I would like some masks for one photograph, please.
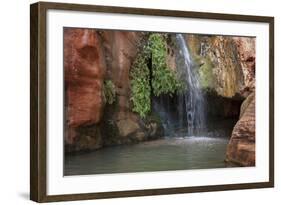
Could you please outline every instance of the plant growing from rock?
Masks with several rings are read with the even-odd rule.
[[[162,94],[167,94],[171,95],[183,89],[183,85],[177,77],[174,71],[168,67],[166,59],[167,57],[167,39],[166,35],[151,33],[147,41],[147,44],[143,46],[136,58],[131,68],[130,74],[131,82],[131,100],[133,104],[132,110],[137,113],[143,118],[147,117],[151,110],[151,95],[158,96]],[[151,67],[148,66],[150,59],[151,61]]]
[[[165,35],[161,34],[157,34],[153,33],[155,34],[150,35],[148,42],[149,47],[150,49],[152,60],[152,71],[153,77],[152,81],[153,93],[156,97],[162,94],[168,94],[172,95],[173,94],[182,87],[182,86],[176,75],[176,74],[173,70],[168,67],[167,62],[167,45],[166,41],[167,37]]]
[[[116,96],[116,92],[114,83],[110,80],[106,80],[104,83],[104,90],[103,88],[105,101],[107,104],[113,104],[115,102]]]
[[[146,58],[142,55],[138,55],[134,63],[130,73],[131,81],[131,100],[133,104],[133,106],[132,110],[137,113],[143,118],[150,112],[151,108],[150,97],[151,89],[149,85],[149,69],[146,62]]]

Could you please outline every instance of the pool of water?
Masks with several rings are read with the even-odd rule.
[[[82,175],[95,174],[118,173],[153,171],[182,170],[195,169],[220,168],[227,167],[224,162],[227,144],[230,138],[226,137],[207,137],[198,136],[194,137],[173,137],[150,141],[145,142],[133,145],[123,145],[103,148],[99,150],[88,153],[81,153],[73,155],[69,155],[65,156],[64,171],[64,175]]]

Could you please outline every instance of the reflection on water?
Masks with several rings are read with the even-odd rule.
[[[226,167],[224,161],[226,148],[229,138],[221,137],[205,137],[195,136],[197,137],[170,138],[166,138],[158,140],[145,142],[133,145],[124,145],[104,148],[90,153],[83,153],[66,156],[65,159],[64,175],[77,175],[94,174],[117,173],[152,171],[179,170],[213,168],[221,168]]]

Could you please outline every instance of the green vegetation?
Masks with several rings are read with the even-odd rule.
[[[181,86],[180,82],[177,78],[175,72],[173,72],[170,68],[169,69],[166,61],[167,55],[167,45],[166,41],[165,36],[164,36],[160,34],[152,34],[149,38],[149,42],[148,44],[151,52],[152,58],[152,69],[153,79],[152,84],[154,95],[158,96],[162,94],[173,94],[178,90],[182,87]]]
[[[103,88],[104,92],[105,102],[108,104],[113,104],[115,102],[116,96],[116,92],[114,83],[110,80],[106,80],[104,83],[104,90]]]
[[[151,94],[157,96],[163,94],[167,94],[171,95],[178,91],[182,90],[184,86],[180,82],[175,73],[172,69],[168,68],[167,61],[167,37],[162,34],[156,34],[154,33],[149,36],[147,44],[143,48],[136,58],[132,66],[130,74],[131,79],[132,95],[131,99],[133,103],[133,111],[139,114],[143,119],[150,113],[151,107]],[[151,58],[152,63],[151,68],[148,68],[148,63]],[[150,69],[151,69],[152,76],[150,76]],[[151,93],[151,88],[154,91]]]
[[[142,55],[138,55],[134,63],[130,73],[131,81],[132,94],[131,99],[133,103],[133,111],[136,112],[143,118],[147,116],[151,109],[150,96],[151,90],[149,82],[149,69],[146,62],[146,57]]]
[[[212,72],[214,66],[212,62],[208,56],[206,57],[202,57],[204,58],[197,57],[197,64],[200,65],[200,68],[198,69],[199,73],[200,86],[204,89],[209,89],[214,87],[214,75]],[[198,62],[199,61],[201,62]]]

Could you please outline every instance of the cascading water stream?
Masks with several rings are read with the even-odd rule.
[[[183,136],[196,136],[200,135],[205,134],[205,103],[203,94],[200,87],[199,80],[199,76],[197,72],[185,40],[182,34],[176,34],[176,46],[178,51],[176,55],[177,55],[177,63],[176,68],[179,79],[185,83],[183,84],[187,86],[185,90],[173,96],[162,95],[156,98],[155,96],[153,99],[153,107],[154,111],[158,114],[161,120],[165,132],[165,136],[169,137],[176,136],[182,137]]]
[[[200,87],[197,73],[194,69],[195,67],[192,61],[192,59],[185,40],[182,34],[176,34],[176,39],[180,50],[180,54],[183,59],[183,64],[177,68],[178,72],[182,75],[181,77],[185,82],[188,88],[184,92],[179,95],[178,112],[181,119],[180,120],[181,126],[187,126],[187,135],[197,135],[202,132],[205,127],[205,104],[203,94]]]

